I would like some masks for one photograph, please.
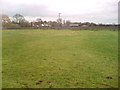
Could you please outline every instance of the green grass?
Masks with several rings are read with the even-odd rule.
[[[116,31],[82,31],[62,30],[3,30],[3,44],[2,48],[3,60],[3,88],[117,88],[118,86],[118,32]]]

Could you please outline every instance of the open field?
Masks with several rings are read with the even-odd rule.
[[[118,86],[118,32],[116,31],[83,31],[61,30],[3,30],[3,44],[2,48],[3,60],[3,88],[58,88],[117,88]]]

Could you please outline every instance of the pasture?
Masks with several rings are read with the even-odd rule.
[[[117,88],[118,86],[118,32],[116,31],[110,31],[106,30],[102,31],[90,31],[88,30],[84,31],[62,30],[3,30],[2,35],[2,63],[3,61],[2,67],[3,71],[2,74],[3,78],[2,85],[3,83],[3,88]]]

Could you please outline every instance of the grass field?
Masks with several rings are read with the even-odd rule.
[[[3,44],[2,48],[3,60],[3,88],[58,88],[117,88],[118,86],[118,32],[116,31],[83,31],[61,30],[3,30]]]

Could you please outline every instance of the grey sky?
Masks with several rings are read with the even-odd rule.
[[[43,19],[48,21],[49,20],[56,20],[58,16],[58,13],[61,12],[62,14],[62,18],[67,20],[76,21],[84,22],[86,21],[98,23],[117,23],[118,21],[118,1],[120,0],[1,0],[0,3],[0,5],[2,9],[2,13],[9,15],[11,18],[14,14],[19,13],[25,16],[27,20],[31,20],[31,21],[35,20],[35,18],[39,17]]]

